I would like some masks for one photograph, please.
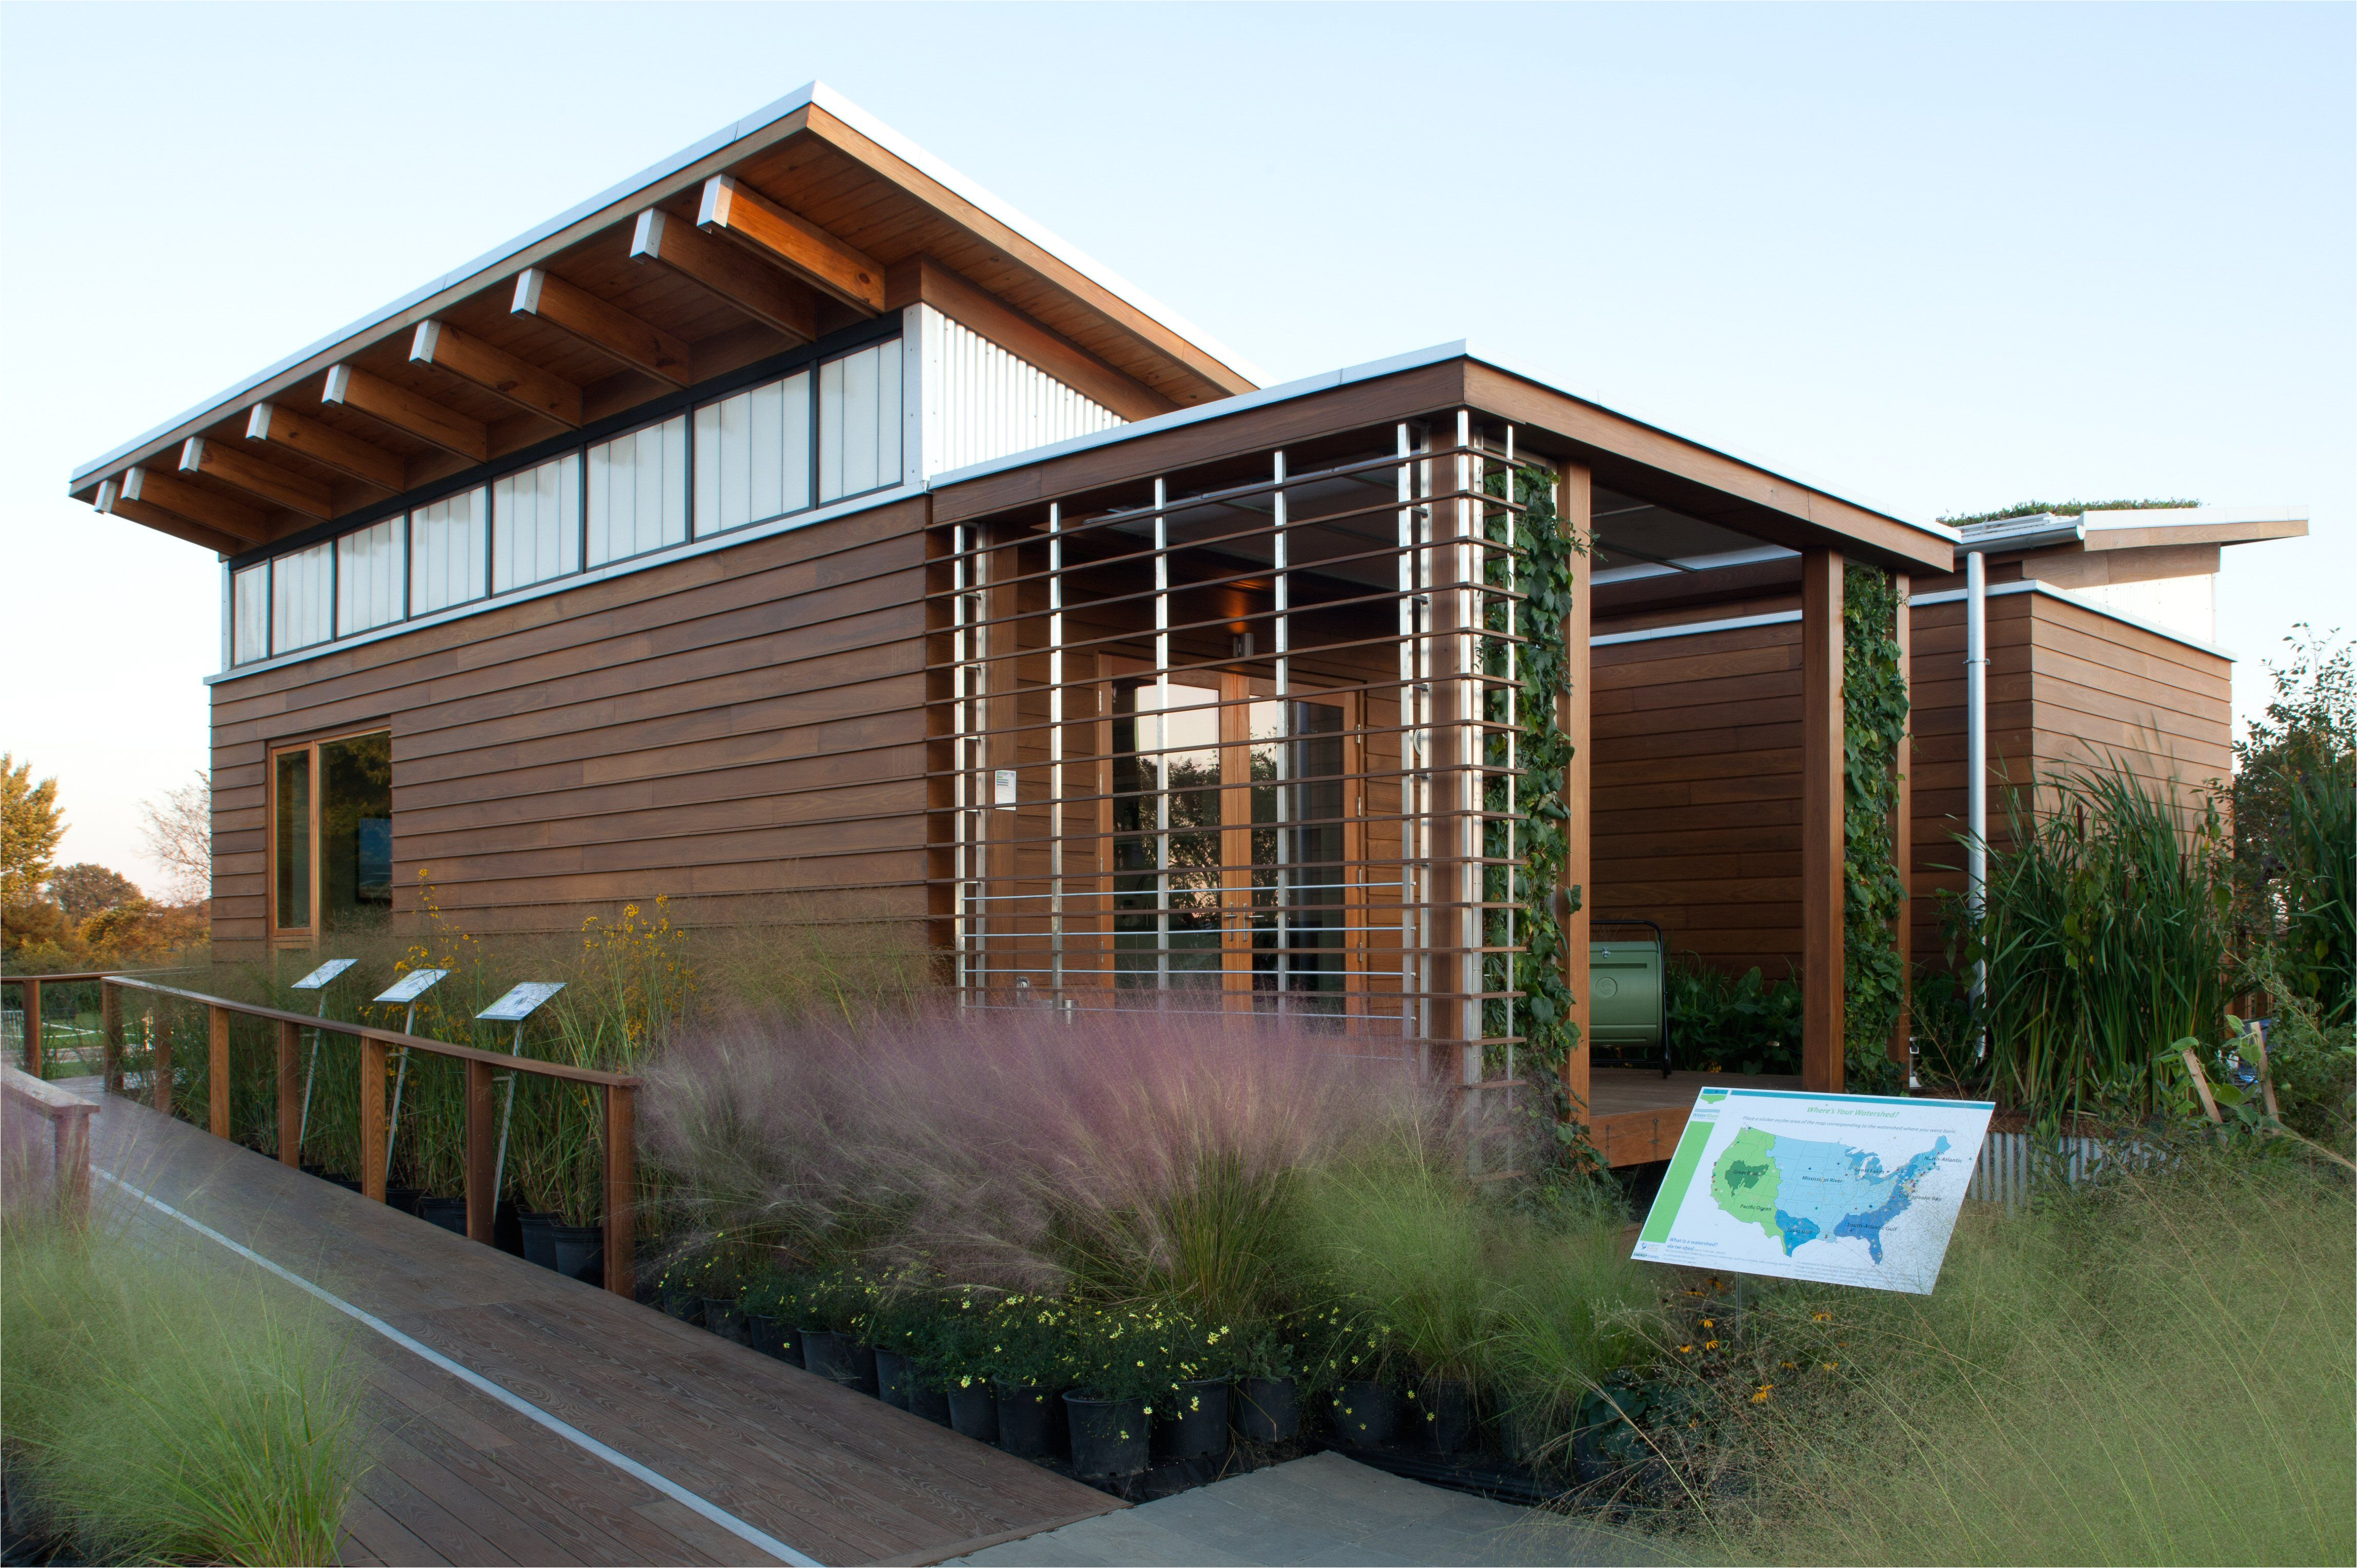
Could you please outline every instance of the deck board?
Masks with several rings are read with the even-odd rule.
[[[93,1123],[94,1163],[803,1553],[828,1563],[933,1560],[978,1539],[1037,1530],[1125,1507],[1115,1499],[797,1369],[362,1198],[129,1101],[112,1097]],[[511,1563],[746,1563],[769,1561],[738,1535],[375,1332],[355,1328],[372,1462],[347,1520],[347,1562]],[[234,1255],[146,1210],[141,1219],[234,1262]]]

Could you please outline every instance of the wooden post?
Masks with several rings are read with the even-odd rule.
[[[1591,1015],[1592,842],[1592,655],[1591,556],[1580,552],[1571,558],[1572,606],[1564,628],[1566,691],[1560,694],[1562,725],[1572,750],[1564,788],[1566,848],[1565,893],[1577,897],[1577,905],[1563,918],[1566,978],[1580,1037],[1566,1058],[1563,1073],[1575,1114],[1592,1127]],[[1563,527],[1582,541],[1591,532],[1592,486],[1589,469],[1566,465],[1561,479],[1559,510]]]
[[[151,1099],[154,1109],[165,1115],[171,1115],[173,1107],[171,1030],[167,1020],[157,1025],[151,1011],[147,1015],[151,1025],[154,1042],[151,1055],[150,1076]]]
[[[69,1219],[79,1220],[88,1218],[91,1183],[89,1119],[97,1107],[86,1106],[58,1117],[54,1124],[54,1152],[58,1205]]]
[[[387,1155],[386,1080],[388,1067],[388,1049],[384,1043],[372,1037],[361,1037],[360,1114],[361,1128],[361,1192],[366,1198],[382,1203],[385,1200]]]
[[[490,1245],[494,1240],[497,1199],[497,1130],[493,1070],[488,1064],[469,1059],[466,1065],[466,1169],[467,1233],[470,1239]]]
[[[102,1092],[119,1092],[121,1089],[120,1054],[121,995],[119,988],[112,982],[102,979],[101,987]]]
[[[35,1079],[44,1079],[41,982],[37,978],[27,977],[21,981],[25,1070]]]
[[[606,1089],[604,1230],[604,1280],[607,1290],[628,1298],[634,1295],[635,1165],[634,1160],[635,1114],[633,1090],[618,1084]]]
[[[280,1020],[275,1026],[275,1048],[277,1073],[276,1108],[280,1163],[290,1167],[299,1167],[301,1081],[299,1070],[299,1026],[290,1020]]]
[[[231,1088],[230,1047],[231,1014],[221,1006],[210,1006],[208,1074],[210,1129],[213,1135],[226,1139],[231,1136]]]
[[[1838,551],[1813,546],[1803,553],[1802,588],[1803,695],[1802,978],[1803,992],[1803,1087],[1815,1092],[1841,1092],[1844,1083],[1845,731],[1843,685],[1843,558]]]
[[[1910,576],[1901,572],[1892,578],[1898,600],[1895,621],[1899,674],[1909,706],[1894,764],[1896,773],[1891,827],[1892,854],[1901,890],[1901,900],[1895,918],[1897,949],[1900,962],[1900,1006],[1889,1046],[1889,1057],[1905,1069],[1910,1061],[1913,925],[1911,904],[1913,883],[1913,852],[1911,780],[1914,729],[1912,709]]]

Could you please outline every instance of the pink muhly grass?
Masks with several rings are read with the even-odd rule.
[[[1064,1016],[1041,1010],[941,1011],[835,1025],[747,1019],[683,1037],[650,1070],[644,1128],[651,1156],[679,1186],[677,1210],[694,1234],[759,1237],[802,1263],[864,1260],[1006,1289],[1076,1289],[1111,1301],[1182,1295],[1209,1315],[1232,1318],[1264,1308],[1298,1265],[1290,1223],[1302,1181],[1318,1171],[1446,1141],[1441,1107],[1405,1063],[1350,1054],[1354,1043],[1271,1017],[1183,1015],[1148,1009]]]

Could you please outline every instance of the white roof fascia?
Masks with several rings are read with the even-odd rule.
[[[612,209],[650,204],[704,177],[696,166],[760,134],[805,107],[815,104],[1047,252],[1240,373],[1259,381],[1256,371],[1106,269],[879,123],[815,80],[526,231],[232,385],[230,389],[73,469],[69,489],[107,475],[136,453],[167,438],[184,436],[252,398],[269,395],[319,368],[322,356],[347,354],[359,346],[352,342],[447,293],[480,286],[486,274],[530,263],[532,252],[561,250],[569,231],[609,221]]]
[[[2253,523],[2309,523],[2309,510],[2303,506],[2206,506],[2188,508],[2091,510],[2082,514],[2081,521],[2088,532]]]

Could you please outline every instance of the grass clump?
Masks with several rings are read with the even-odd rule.
[[[1672,1385],[1653,1405],[1672,1414],[1638,1446],[1678,1459],[1679,1484],[1666,1488],[1688,1548],[1745,1563],[2347,1563],[2357,1551],[2357,1359],[2350,1283],[2357,1260],[2351,1187],[2319,1165],[2237,1156],[2195,1139],[2077,1192],[2056,1190],[2012,1216],[1975,1205],[1959,1226],[1936,1292],[1928,1296],[1769,1285],[1738,1325],[1713,1302],[1661,1348]],[[1719,1354],[1702,1355],[1706,1333],[1718,1336]]]
[[[0,1399],[5,1399],[5,1444],[13,1484],[32,1520],[87,1562],[193,1562],[254,1564],[333,1562],[340,1544],[342,1516],[363,1462],[353,1420],[359,1380],[343,1364],[338,1326],[210,1260],[171,1256],[153,1238],[17,1218],[0,1230]]]

